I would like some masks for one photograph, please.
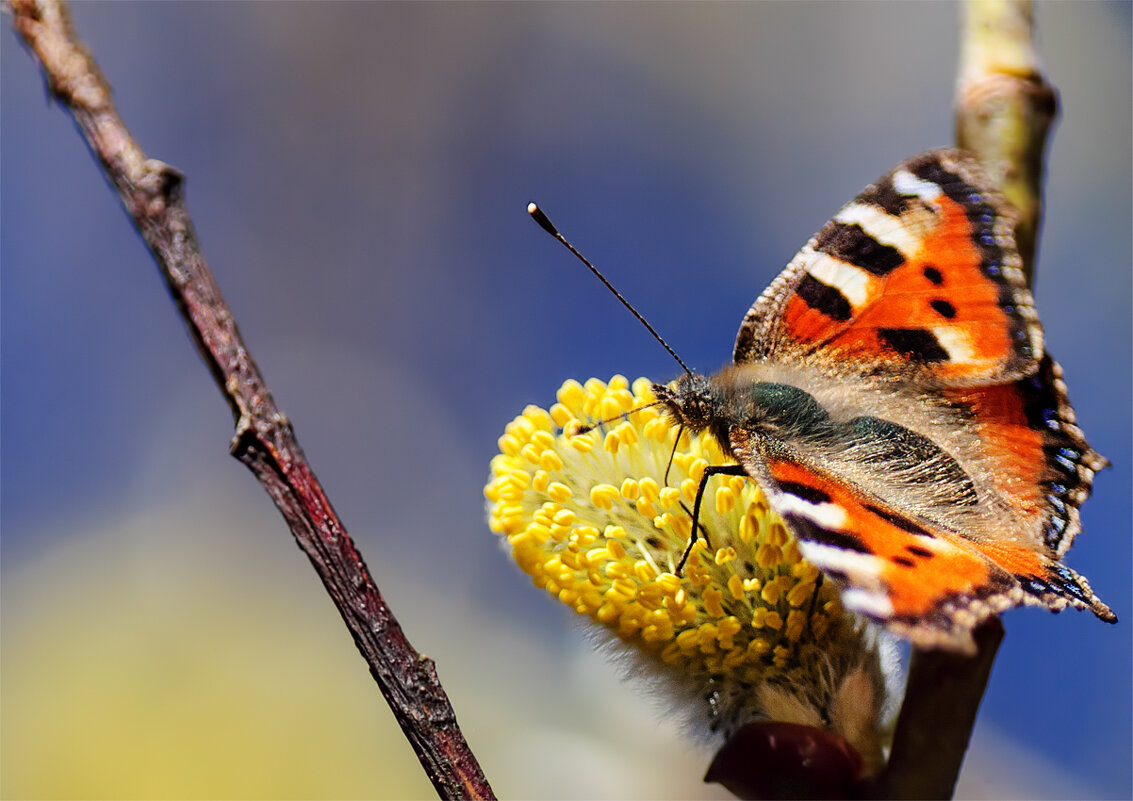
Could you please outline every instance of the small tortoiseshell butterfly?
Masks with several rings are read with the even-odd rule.
[[[972,629],[981,621],[1016,605],[1088,609],[1109,623],[1117,619],[1082,578],[1059,561],[1080,529],[1078,507],[1090,493],[1093,476],[1107,462],[1088,445],[1075,421],[1058,365],[1047,352],[1013,238],[1013,215],[968,154],[936,149],[904,162],[849,203],[809,242],[752,306],[739,329],[732,365],[709,377],[691,374],[652,389],[676,422],[696,432],[707,430],[734,456],[739,465],[709,467],[703,479],[722,473],[745,475],[756,481],[800,542],[802,554],[842,588],[843,605],[921,646],[973,651]]]

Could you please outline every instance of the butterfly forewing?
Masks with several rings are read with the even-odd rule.
[[[972,159],[956,151],[933,151],[903,163],[848,204],[813,238],[753,306],[740,328],[733,355],[737,363],[802,354],[814,359],[857,361],[866,370],[914,373],[926,382],[953,386],[1003,382],[1032,373],[1042,352],[1042,337],[1012,238],[1013,217],[981,176]]]

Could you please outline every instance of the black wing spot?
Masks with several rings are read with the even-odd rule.
[[[931,307],[942,316],[948,319],[953,319],[956,315],[956,310],[954,306],[946,300],[940,299],[935,299],[930,302]]]
[[[943,284],[944,278],[940,270],[933,266],[929,265],[924,267],[922,271],[925,278],[933,284],[938,286]]]
[[[922,328],[879,328],[878,333],[879,339],[886,345],[900,353],[922,362],[945,362],[949,360],[950,356],[933,333]]]
[[[905,545],[905,550],[914,555],[926,559],[934,557],[934,553],[928,549],[915,545]]]
[[[806,273],[799,283],[796,292],[809,307],[818,311],[836,321],[843,322],[852,318],[852,306],[841,291],[816,279],[810,273]]]
[[[903,556],[894,556],[890,557],[890,561],[903,566],[911,568],[916,566],[916,564],[913,560]]]

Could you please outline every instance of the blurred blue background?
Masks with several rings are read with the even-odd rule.
[[[528,402],[546,406],[565,377],[672,377],[675,365],[604,289],[526,217],[525,203],[536,199],[695,368],[714,371],[728,360],[736,327],[753,299],[834,210],[903,157],[950,142],[958,7],[948,4],[76,4],[75,22],[113,85],[119,109],[147,154],[182,169],[199,237],[249,346],[335,504],[416,647],[435,658],[469,740],[501,797],[727,797],[699,781],[710,754],[684,737],[651,699],[631,691],[558,605],[532,589],[485,527],[482,489],[501,429]],[[267,497],[226,450],[233,424],[148,255],[67,117],[47,99],[41,76],[6,24],[1,37],[0,272],[3,797],[432,797],[432,793],[318,583]],[[1041,56],[1063,102],[1049,154],[1047,209],[1038,258],[1037,303],[1085,432],[1112,462],[1083,511],[1084,533],[1067,559],[1122,618],[1111,628],[1085,614],[1012,611],[959,789],[964,797],[1129,798],[1131,786],[1131,305],[1131,4],[1039,4]]]

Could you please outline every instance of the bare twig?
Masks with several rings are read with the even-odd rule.
[[[958,146],[974,153],[1019,215],[1015,236],[1028,280],[1033,280],[1037,233],[1041,217],[1043,158],[1046,139],[1057,110],[1057,94],[1041,75],[1034,46],[1033,9],[1030,0],[968,0],[963,9],[956,103],[956,137]],[[880,798],[951,798],[979,707],[1003,633],[1002,623],[995,617],[975,630],[978,653],[974,658],[945,652],[913,651],[909,679],[889,761],[871,794]]]
[[[1033,9],[1031,0],[971,0],[963,6],[961,49],[956,98],[956,137],[959,147],[973,152],[1019,214],[1015,237],[1028,280],[1033,281],[1034,260],[1042,205],[1043,162],[1046,139],[1057,113],[1057,92],[1042,76],[1034,42]]]
[[[233,411],[237,426],[230,451],[253,471],[284,516],[298,544],[308,555],[429,777],[441,798],[493,798],[492,790],[462,735],[431,661],[414,650],[384,600],[299,447],[290,423],[278,407],[239,335],[235,321],[202,254],[183,198],[183,176],[165,163],[148,158],[126,129],[112,102],[110,89],[93,58],[80,43],[62,0],[10,0],[14,28],[40,62],[52,95],[69,110],[153,255],[193,339]]]
[[[935,799],[952,797],[979,708],[1004,631],[1000,618],[992,618],[974,631],[978,653],[971,657],[940,650],[915,649],[911,657],[908,682],[888,764],[873,787],[862,796],[889,799]]]

